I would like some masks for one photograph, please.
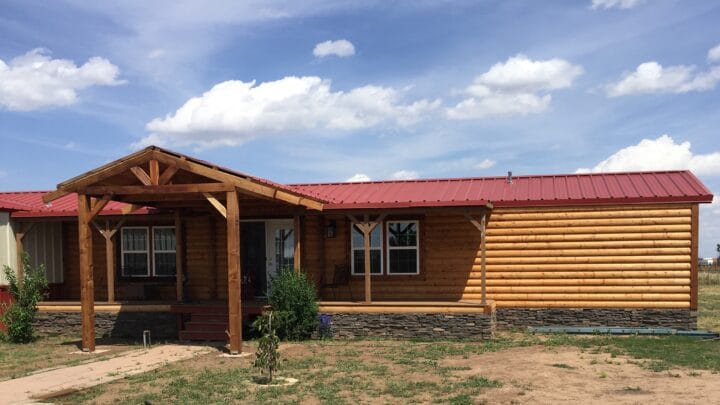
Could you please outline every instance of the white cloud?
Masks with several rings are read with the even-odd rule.
[[[718,44],[718,45],[712,48],[708,51],[707,57],[708,61],[713,62],[720,62],[720,44]]]
[[[419,174],[415,171],[405,170],[401,170],[394,172],[391,176],[392,179],[397,180],[414,180],[419,178]]]
[[[705,91],[713,89],[720,80],[720,66],[714,66],[705,72],[695,73],[696,67],[683,65],[664,67],[656,62],[652,61],[640,64],[634,72],[626,74],[618,82],[609,84],[606,88],[608,96],[613,97],[638,94],[663,93],[685,93],[693,91]]]
[[[258,136],[277,134],[290,134],[308,130],[319,131],[348,131],[383,125],[407,126],[416,123],[427,113],[439,107],[441,100],[429,101],[424,99],[407,104],[401,103],[401,93],[392,88],[369,85],[352,89],[346,92],[331,90],[331,82],[317,77],[286,77],[279,80],[257,84],[253,82],[229,81],[219,83],[199,97],[192,98],[172,114],[151,120],[146,127],[151,133],[134,146],[151,144],[194,145],[201,147],[210,147],[224,145],[237,145]]]
[[[487,169],[492,167],[495,166],[496,162],[497,161],[489,159],[485,159],[473,166],[477,169]]]
[[[521,54],[509,58],[505,63],[497,63],[486,72],[475,78],[472,84],[464,90],[470,96],[447,110],[447,116],[451,119],[478,119],[490,116],[504,116],[523,115],[547,111],[551,101],[551,96],[548,91],[566,88],[570,87],[575,79],[584,72],[582,67],[557,58],[539,61],[534,61]]]
[[[346,180],[344,181],[347,182],[364,182],[371,181],[371,179],[368,175],[361,173],[357,173],[352,176]]]
[[[601,8],[605,9],[614,8],[626,9],[633,8],[639,4],[644,0],[592,0],[592,9],[596,9]]]
[[[720,151],[714,151],[707,154],[693,154],[690,142],[676,143],[669,135],[663,135],[655,139],[644,139],[636,145],[629,146],[618,151],[592,168],[581,168],[577,170],[578,173],[599,172],[668,170],[676,170],[689,169],[697,175],[715,176],[720,174]]]
[[[355,54],[355,47],[350,41],[343,39],[332,41],[329,40],[316,44],[313,51],[314,56],[322,58],[327,56],[334,55],[340,57],[347,57]]]
[[[70,105],[77,102],[78,91],[91,86],[109,86],[121,84],[124,82],[118,80],[119,68],[107,60],[99,57],[92,57],[84,64],[78,67],[73,61],[64,59],[52,59],[48,56],[48,52],[42,49],[35,49],[13,59],[6,63],[0,59],[0,105],[10,110],[25,111],[33,110],[45,107]]]
[[[167,50],[162,48],[157,48],[150,51],[147,56],[150,59],[157,59],[161,58],[167,54]]]

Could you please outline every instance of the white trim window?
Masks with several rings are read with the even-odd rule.
[[[158,277],[171,277],[176,275],[176,251],[175,226],[156,226],[152,228],[153,238],[153,274]]]
[[[397,220],[386,222],[387,244],[387,275],[419,275],[419,221],[415,220]]]
[[[149,236],[149,227],[130,226],[121,228],[121,273],[123,277],[150,277],[150,271]]]
[[[352,224],[351,247],[351,275],[364,275],[364,268],[365,264],[364,255],[364,236],[362,231],[354,224]],[[380,275],[383,271],[382,266],[383,262],[382,257],[382,226],[377,225],[370,234],[370,249],[371,275]]]

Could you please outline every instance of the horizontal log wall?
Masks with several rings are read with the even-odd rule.
[[[556,308],[689,308],[691,293],[691,234],[691,205],[686,205],[540,208],[498,208],[493,211],[487,229],[487,297],[496,301],[498,307]],[[428,214],[421,218],[421,274],[416,276],[372,276],[373,300],[479,300],[481,291],[479,243],[479,231],[463,216],[444,216]],[[324,240],[325,251],[322,269],[326,279],[331,278],[334,265],[349,264],[349,224],[343,217],[336,217],[338,232],[337,238]],[[363,277],[352,277],[350,291],[346,288],[323,292],[326,299],[339,299],[362,298]]]

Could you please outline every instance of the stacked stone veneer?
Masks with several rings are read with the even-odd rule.
[[[488,313],[466,314],[424,313],[329,313],[333,335],[339,338],[371,337],[444,339],[493,339],[495,329],[495,312]]]
[[[497,327],[501,329],[534,326],[575,326],[642,327],[664,327],[685,330],[694,330],[697,326],[697,312],[689,309],[602,309],[596,308],[574,309],[547,308],[541,309],[515,308],[497,308],[496,313],[496,319]]]
[[[143,330],[150,330],[153,339],[178,339],[177,320],[177,315],[169,312],[122,312],[95,312],[95,329],[97,338],[125,338],[142,339]],[[43,311],[37,313],[34,325],[38,334],[77,334],[81,333],[82,317],[81,312],[65,312]]]

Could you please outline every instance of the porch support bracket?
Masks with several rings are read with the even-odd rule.
[[[362,222],[352,215],[347,215],[352,224],[356,225],[363,234],[364,246],[364,260],[365,302],[369,304],[372,302],[371,284],[371,257],[370,253],[371,241],[371,234],[375,227],[383,222],[386,214],[381,214],[371,221],[369,214],[364,214]]]

